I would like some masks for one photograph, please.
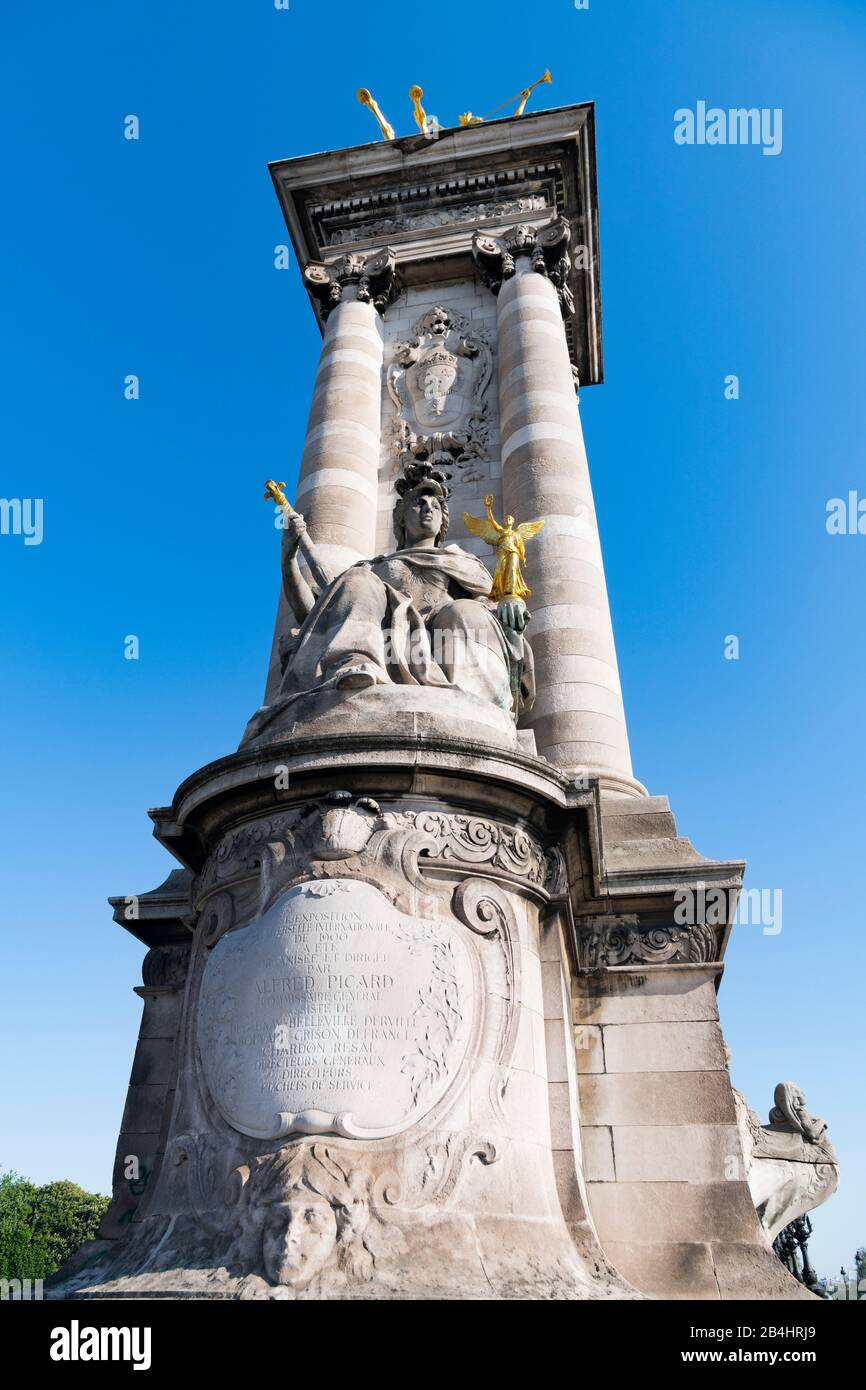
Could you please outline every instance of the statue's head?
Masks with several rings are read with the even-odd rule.
[[[504,517],[504,525],[506,530],[511,529],[514,524],[514,515],[509,514]]]
[[[396,483],[398,498],[393,514],[393,527],[399,550],[433,538],[435,546],[443,545],[449,524],[447,476],[429,463],[412,462],[405,467],[404,474]]]

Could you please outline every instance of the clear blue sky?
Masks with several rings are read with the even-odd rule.
[[[815,1217],[815,1263],[830,1274],[864,1242],[863,968],[864,605],[865,536],[827,536],[826,501],[865,488],[864,447],[863,115],[866,11],[857,0],[593,0],[583,12],[571,0],[381,7],[293,0],[287,13],[265,0],[6,5],[0,41],[4,182],[0,496],[44,498],[44,543],[0,535],[3,996],[0,1024],[4,1064],[0,1161],[41,1181],[64,1176],[106,1191],[138,1024],[140,945],[112,923],[105,896],[151,889],[174,864],[152,838],[145,807],[167,803],[184,775],[234,747],[263,690],[278,578],[276,542],[260,492],[264,476],[295,477],[320,339],[296,270],[274,270],[273,247],[286,238],[266,161],[371,140],[378,132],[354,92],[367,84],[401,134],[412,130],[407,87],[417,81],[443,126],[468,107],[483,114],[551,66],[555,84],[534,94],[534,105],[597,102],[605,385],[582,391],[582,409],[600,517],[637,776],[670,796],[682,833],[712,857],[747,857],[749,885],[784,891],[781,934],[740,927],[729,948],[720,1004],[736,1083],[764,1116],[777,1080],[799,1081],[842,1155],[843,1188]],[[675,145],[673,113],[697,104],[783,108],[783,150]],[[123,400],[126,374],[140,375],[141,400]],[[125,635],[140,636],[141,660],[124,660]],[[740,637],[740,661],[723,659],[725,635]],[[137,144],[122,138],[127,114],[142,122]],[[724,400],[724,378],[739,375],[740,400]]]

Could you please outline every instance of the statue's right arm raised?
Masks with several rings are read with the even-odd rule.
[[[298,622],[302,623],[313,607],[319,594],[331,584],[333,577],[321,558],[314,543],[308,534],[304,518],[291,507],[283,490],[284,484],[268,480],[265,486],[265,499],[275,501],[282,511],[283,528],[281,562],[284,592]],[[299,549],[302,551],[317,591],[313,589],[304,577],[298,564],[297,555]]]

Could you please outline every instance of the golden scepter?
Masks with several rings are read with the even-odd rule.
[[[279,506],[285,518],[296,517],[303,521],[303,517],[291,506],[284,492],[285,482],[278,483],[273,480],[267,480],[265,485],[264,500],[272,500]],[[313,551],[313,544],[305,528],[299,536],[298,545],[312,570],[314,565],[318,568]]]

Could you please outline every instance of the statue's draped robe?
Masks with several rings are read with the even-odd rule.
[[[454,544],[439,548],[408,548],[353,565],[322,592],[298,632],[288,643],[288,660],[277,700],[256,713],[244,739],[255,737],[281,711],[305,693],[337,687],[347,669],[362,666],[372,673],[376,683],[452,687],[509,710],[514,703],[515,673],[521,673],[520,696],[527,707],[534,691],[530,648],[521,636],[502,627],[488,598],[492,578],[481,560]]]

